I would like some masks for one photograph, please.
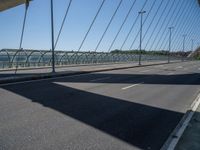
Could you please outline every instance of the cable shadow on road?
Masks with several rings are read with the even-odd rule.
[[[178,123],[184,114],[182,113],[164,109],[141,104],[136,103],[94,93],[56,84],[52,82],[44,82],[46,83],[26,84],[20,84],[20,86],[15,85],[11,86],[7,86],[1,87],[18,95],[22,96],[33,102],[41,104],[45,107],[47,107],[73,118],[105,133],[139,148],[146,150],[150,148],[155,150],[160,149],[162,145],[166,140],[169,135]],[[87,137],[89,144],[91,139],[92,135],[91,137]]]

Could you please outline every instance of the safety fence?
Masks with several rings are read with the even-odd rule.
[[[137,62],[140,55],[136,54],[112,53],[104,52],[92,52],[64,51],[55,51],[55,65],[57,66],[77,64],[99,64],[108,63],[133,62]],[[20,49],[22,50],[12,49],[4,49],[0,50],[0,69],[14,68],[19,67],[23,68],[24,67],[34,67],[51,66],[52,62],[52,51],[48,50],[28,50]],[[168,56],[164,55],[142,54],[142,61],[161,61],[168,60]],[[171,61],[172,60],[178,60],[182,59],[180,57],[170,56]]]

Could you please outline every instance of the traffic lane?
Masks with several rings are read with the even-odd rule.
[[[148,72],[152,70],[151,68],[152,68],[151,66],[148,66],[144,67],[139,67],[127,69],[122,69],[125,71],[130,70],[128,71],[132,70],[134,70],[130,72],[136,72],[134,73],[141,72],[138,70],[142,70],[141,73],[143,73]],[[167,68],[171,66],[172,65],[176,64],[176,63],[173,64],[159,65],[157,66],[160,66],[162,68],[164,65],[166,69]],[[79,75],[75,75],[73,76],[67,76],[71,78],[73,77],[76,77],[76,79]],[[57,79],[62,78],[64,77],[57,77],[55,78],[51,78],[53,79]],[[41,80],[36,80],[39,81],[45,81],[43,79]],[[155,68],[158,68],[156,66],[152,66]],[[16,74],[18,75],[22,75],[23,74]],[[25,74],[23,75],[28,75],[29,74]],[[80,76],[84,76],[82,75],[80,75]],[[29,81],[28,81],[29,83],[31,82]],[[177,65],[178,64],[180,63],[177,63]],[[149,70],[147,69],[150,68]],[[109,72],[108,70],[107,72]],[[24,83],[26,83],[25,81]]]
[[[119,146],[123,149],[137,147],[141,149],[147,149],[149,148],[158,149],[161,145],[160,141],[155,141],[159,129],[162,130],[162,134],[166,135],[165,132],[169,132],[164,125],[170,120],[167,119],[173,120],[172,124],[175,125],[177,119],[180,119],[183,114],[181,113],[140,104],[111,97],[71,88],[62,86],[55,84],[45,86],[49,92],[45,92],[43,88],[41,90],[41,94],[32,94],[33,91],[17,89],[14,90],[6,89],[13,92],[10,94],[1,95],[4,99],[6,97],[18,102],[17,107],[21,106],[22,108],[15,109],[15,111],[10,113],[10,111],[7,112],[8,117],[3,116],[10,119],[0,121],[4,124],[1,128],[1,134],[3,137],[4,141],[13,141],[16,147],[23,145],[25,149],[29,146],[30,142],[26,143],[28,139],[35,145],[45,147],[50,145],[44,145],[45,141],[41,142],[43,140],[51,141],[55,138],[54,146],[62,146],[66,148],[64,144],[66,142],[73,143],[71,148],[75,147],[75,149],[79,147],[85,148],[90,147],[93,149],[99,148],[112,149]],[[64,126],[58,125],[63,123],[63,118],[60,120],[56,118],[57,127],[54,122],[55,128],[52,129],[52,118],[55,119],[59,114],[58,112],[67,116],[64,117],[68,124]],[[41,121],[46,123],[45,129],[39,125]],[[46,115],[39,115],[46,111],[50,111],[50,116],[47,112]],[[151,133],[152,129],[158,129],[153,132],[154,134]],[[62,130],[65,134],[60,136]],[[160,122],[159,125],[154,122],[156,121]],[[9,146],[9,142],[3,145]],[[8,96],[14,94],[13,98]],[[54,138],[49,140],[49,136]],[[71,92],[70,97],[69,96],[69,91]],[[21,97],[23,95],[24,102]],[[9,116],[12,114],[16,114],[13,116]],[[98,139],[102,139],[102,141],[98,141]],[[11,109],[16,108],[12,106]],[[28,105],[26,108],[25,103]],[[5,133],[8,136],[4,136]],[[31,101],[34,102],[32,105]],[[11,104],[14,105],[15,102]]]
[[[137,62],[131,62],[127,63],[122,63],[106,64],[84,65],[65,66],[60,67],[56,67],[56,71],[59,72],[63,72],[70,73],[80,71],[88,71],[102,69],[110,68],[125,67],[137,66]],[[0,77],[5,78],[5,77],[18,76],[24,76],[40,74],[51,73],[51,67],[46,67],[48,68],[41,68],[31,69],[17,70],[17,72],[14,68],[13,70],[0,72]],[[158,62],[144,62],[144,65],[153,64],[157,63],[157,64],[161,63],[165,63],[165,61],[160,61]]]
[[[146,140],[142,140],[138,143],[140,143],[139,145],[143,145],[144,144],[140,144],[144,141]],[[152,113],[154,114],[150,117],[155,116],[157,115],[154,115],[159,113]],[[66,95],[67,98],[69,96],[70,97],[73,96],[73,94],[70,96],[71,95]],[[148,140],[144,143],[148,143],[149,139],[149,138],[147,138]],[[33,94],[36,95],[40,92]],[[171,118],[170,116],[170,119],[173,119],[173,117]],[[149,137],[152,137],[152,134],[150,134],[151,136]],[[149,145],[152,147],[153,147],[153,145]],[[143,138],[144,138],[144,136],[140,137]],[[91,144],[93,145],[94,144],[95,146],[95,143]],[[121,144],[124,145],[128,145],[126,144]],[[61,95],[64,93],[60,93]],[[90,133],[90,129],[88,132]],[[148,125],[149,120],[147,123]],[[57,90],[54,91],[55,93],[56,91]],[[75,94],[77,92],[73,93]],[[119,142],[118,140],[117,144]],[[159,143],[155,144],[158,145],[158,144]],[[168,134],[163,134],[166,135]],[[53,93],[53,89],[52,92]],[[88,93],[87,91],[86,93]],[[147,128],[146,126],[145,128]],[[105,139],[104,137],[103,139]],[[135,142],[137,143],[139,142]],[[121,145],[120,143],[119,145]],[[49,87],[49,86],[48,85],[48,87]],[[27,88],[26,87],[26,89],[27,89]],[[48,91],[49,91],[49,90],[48,89]],[[51,93],[51,90],[50,91]],[[84,92],[85,92],[85,91],[84,90]],[[116,95],[116,92],[115,93]],[[117,93],[118,93],[118,92],[117,91]],[[23,95],[23,94],[22,93],[22,95]],[[46,96],[45,95],[45,97],[46,97]],[[73,99],[73,98],[72,97],[72,99]],[[77,103],[77,105],[78,105],[78,104]],[[82,106],[81,105],[81,107],[82,107]],[[92,107],[92,106],[91,105],[91,107]],[[21,110],[21,109],[20,108],[20,110]],[[177,120],[177,119],[176,118],[176,120]],[[169,131],[169,130],[168,129],[168,131]],[[145,135],[146,135],[146,134],[145,133]],[[73,140],[72,139],[72,141],[73,141]],[[121,141],[121,140],[120,139],[120,141]],[[152,142],[153,144],[153,141]],[[154,140],[154,142],[155,142],[155,141]],[[90,143],[90,142],[89,141],[89,143]],[[161,143],[162,143],[162,142],[161,141]],[[76,145],[76,144],[75,143],[75,145]]]

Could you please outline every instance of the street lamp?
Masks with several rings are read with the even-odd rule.
[[[168,63],[170,63],[170,57],[171,45],[171,41],[172,33],[172,29],[174,29],[174,27],[170,27],[168,28],[169,30],[169,34],[170,32],[169,37],[169,45],[168,58]]]
[[[187,35],[185,33],[183,36],[183,46],[182,57],[182,61],[184,61],[184,57],[185,45],[185,39]]]
[[[140,48],[139,59],[139,65],[141,65],[142,49],[142,33],[143,19],[143,14],[147,12],[145,11],[142,11],[138,12],[141,16],[140,30],[140,43],[139,50]]]

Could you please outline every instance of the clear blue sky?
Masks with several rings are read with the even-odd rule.
[[[168,37],[168,29],[165,27],[171,26],[175,26],[173,31],[175,38],[174,36],[172,47],[175,49],[181,49],[182,34],[188,34],[186,42],[186,49],[191,49],[191,38],[195,39],[195,47],[200,41],[200,28],[196,25],[200,23],[200,8],[197,3],[197,0],[163,0],[163,2],[151,26],[148,30],[147,34],[143,41],[143,46],[146,44],[162,12],[168,1],[170,1],[168,6],[152,37],[146,49],[148,50],[160,27],[165,18],[164,26],[161,30],[159,35],[156,39],[155,43],[158,43],[158,48],[162,41],[161,36]],[[73,0],[66,22],[57,47],[56,49],[65,50],[77,50],[96,12],[102,1],[103,0]],[[51,49],[50,22],[50,0],[33,0],[30,4],[25,31],[23,44],[22,48],[33,49]],[[21,31],[24,12],[24,4],[0,13],[0,49],[5,48],[18,48]],[[120,0],[106,0],[106,1],[98,17],[81,50],[87,51],[88,50],[93,50],[97,44],[103,32]],[[98,51],[107,51],[111,42],[116,34],[122,22],[130,7],[133,0],[123,0],[122,4],[119,10],[99,48]],[[117,39],[112,49],[116,49],[120,48],[126,36],[138,14],[145,0],[136,0],[136,2],[131,13]],[[55,37],[56,37],[67,7],[69,0],[54,0],[55,32]],[[162,0],[156,0],[155,4],[146,21],[143,28],[143,33],[145,33],[153,18]],[[129,48],[139,29],[139,20],[138,20],[131,33],[123,49],[129,49]],[[144,16],[144,20],[153,4],[155,0],[147,0],[147,3],[144,9],[148,12]],[[186,12],[180,18],[178,22],[173,22],[173,18],[178,18],[180,12]],[[139,36],[134,43],[133,48],[138,48],[139,42]],[[166,16],[172,2],[175,1],[168,17]],[[167,49],[167,41],[160,47],[163,49]],[[168,19],[170,22],[168,26],[167,25]],[[156,47],[154,43],[152,48]],[[189,6],[191,7],[189,12]]]

